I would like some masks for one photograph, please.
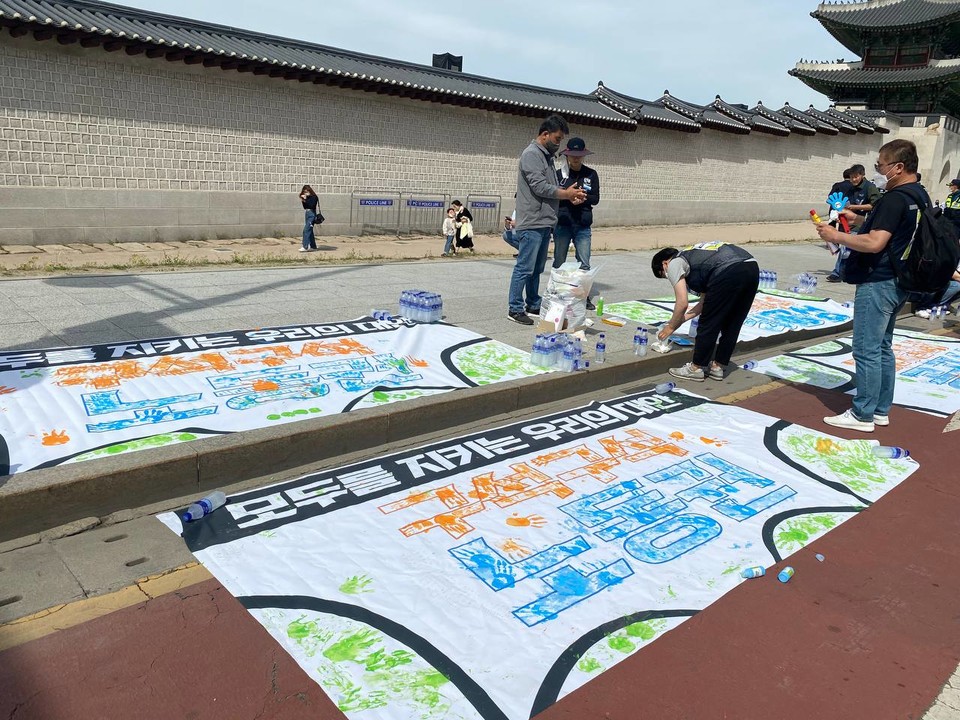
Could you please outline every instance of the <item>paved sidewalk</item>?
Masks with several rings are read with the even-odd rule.
[[[56,274],[67,271],[104,269],[127,270],[160,268],[173,270],[212,265],[264,265],[344,263],[432,258],[442,259],[443,237],[435,236],[366,236],[362,237],[318,236],[318,253],[299,253],[300,238],[248,238],[146,243],[15,245],[0,245],[0,274],[18,276]],[[652,248],[714,240],[741,243],[780,243],[798,241],[816,244],[817,237],[809,220],[792,223],[759,223],[751,224],[662,226],[594,229],[593,252],[647,250]],[[462,251],[459,257],[441,260],[446,263],[479,256],[510,257],[514,250],[495,234],[475,237],[476,253]]]

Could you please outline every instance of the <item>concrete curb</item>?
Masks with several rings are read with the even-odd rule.
[[[679,349],[666,354],[651,353],[641,360],[626,351],[612,355],[607,362],[577,374],[554,373],[406,401],[400,403],[216,437],[89,462],[63,465],[11,476],[0,488],[0,543],[69,522],[192,495],[258,477],[269,483],[271,477],[333,457],[365,450],[599,390],[649,379],[691,359],[693,349]],[[786,345],[849,333],[850,323],[838,328],[798,331],[737,345],[738,356]]]

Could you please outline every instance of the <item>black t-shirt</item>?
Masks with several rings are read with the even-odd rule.
[[[918,183],[909,183],[886,192],[877,203],[858,233],[863,235],[873,230],[883,230],[892,233],[888,245],[892,254],[899,255],[906,249],[916,230],[920,209],[914,199],[903,190],[908,190],[919,196],[929,208],[931,203],[926,190]],[[847,281],[854,284],[883,281],[893,279],[895,274],[887,253],[887,247],[876,253],[865,253],[853,250],[848,258],[845,273]]]
[[[308,195],[306,198],[301,200],[303,208],[306,210],[311,210],[315,212],[317,211],[318,203],[318,197],[315,195]]]

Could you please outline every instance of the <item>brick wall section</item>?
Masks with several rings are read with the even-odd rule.
[[[348,230],[351,191],[372,188],[446,193],[460,197],[472,192],[502,195],[506,212],[512,210],[517,156],[534,134],[539,120],[168,62],[11,37],[2,32],[0,42],[0,243],[179,239],[300,232],[301,215],[296,193],[305,181],[321,192],[329,232]],[[628,132],[572,125],[596,153],[588,162],[600,172],[603,200],[596,221],[604,225],[655,224],[796,219],[822,199],[843,168],[857,161],[869,166],[886,135],[778,137],[755,133],[744,137],[710,130],[692,134],[649,128]]]

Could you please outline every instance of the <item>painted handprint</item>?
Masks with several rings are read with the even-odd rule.
[[[535,527],[537,528],[545,526],[547,523],[546,519],[539,515],[521,516],[516,513],[514,513],[511,517],[507,518],[506,523],[511,526],[516,527]]]

